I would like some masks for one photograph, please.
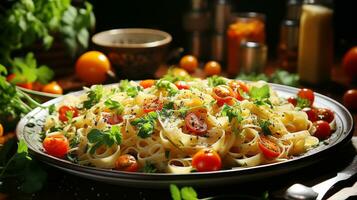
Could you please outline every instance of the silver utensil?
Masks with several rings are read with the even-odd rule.
[[[357,170],[357,156],[356,154],[353,160],[346,168],[339,172],[336,176],[316,185],[312,187],[309,187],[298,183],[293,185],[286,190],[285,195],[285,199],[294,200],[308,200],[312,199],[321,200],[328,191],[337,183],[341,181],[349,179],[351,177],[356,174]]]

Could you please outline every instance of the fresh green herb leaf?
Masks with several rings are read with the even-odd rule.
[[[156,120],[158,119],[158,114],[155,112],[149,112],[147,115],[141,118],[134,119],[131,123],[133,125],[138,129],[138,136],[142,138],[146,138],[152,136],[150,135],[154,132],[154,128],[156,124]]]
[[[168,81],[160,79],[160,80],[157,81],[155,85],[158,89],[166,89],[164,90],[168,91],[169,95],[172,96],[174,95],[179,91],[176,86],[172,83]]]
[[[49,106],[48,109],[49,114],[52,115],[54,112],[55,114],[56,108],[55,104],[53,104]]]
[[[83,107],[87,109],[89,109],[93,106],[99,102],[103,95],[103,90],[104,90],[102,85],[94,85],[87,93],[87,100],[83,102]]]
[[[184,187],[182,188],[181,189],[181,195],[183,200],[198,200],[196,191],[191,187]]]
[[[66,111],[65,115],[68,120],[69,123],[73,122],[72,121],[74,112],[70,110],[71,111]]]
[[[235,107],[230,106],[226,104],[224,104],[224,106],[222,108],[221,112],[222,116],[226,116],[228,117],[230,122],[235,118],[236,118],[238,122],[241,122],[243,119],[241,115],[239,110],[234,108]]]
[[[114,110],[117,114],[121,114],[124,110],[124,106],[120,103],[118,101],[110,100],[112,99],[107,99],[104,103],[105,106],[111,110]]]
[[[251,73],[249,74],[240,74],[235,78],[240,80],[257,81],[262,80],[268,82],[292,86],[296,86],[295,87],[299,85],[299,77],[297,74],[286,72],[288,71],[282,70],[277,70],[269,76],[266,75],[262,73],[260,74]]]
[[[120,80],[119,88],[121,92],[126,92],[128,96],[133,97],[137,96],[140,90],[141,92],[142,90],[143,89],[139,86],[132,86],[128,80],[122,80],[121,82]]]
[[[305,108],[306,107],[310,107],[310,101],[307,99],[301,98],[299,97],[298,96],[297,101],[296,107]]]
[[[268,85],[267,84],[263,86],[258,88],[258,87],[253,86],[250,90],[249,93],[250,97],[254,100],[262,100],[266,98],[269,98],[270,96],[270,90]]]
[[[146,162],[145,166],[143,167],[141,171],[145,173],[154,173],[158,170],[157,169],[154,164],[150,163],[151,162]]]
[[[258,121],[259,123],[260,128],[261,126],[262,132],[266,135],[271,135],[271,132],[269,126],[270,126],[272,125],[270,121],[266,120],[260,120]]]
[[[227,83],[227,79],[224,79],[226,78],[219,76],[215,75],[210,77],[206,80],[208,80],[208,84],[210,87],[214,87],[220,85],[226,85]]]
[[[122,136],[120,130],[121,129],[117,126],[112,126],[110,130],[106,131],[102,131],[98,129],[93,129],[88,133],[87,137],[88,141],[93,145],[89,148],[89,153],[92,154],[94,153],[96,149],[103,145],[110,147],[115,144],[120,145],[122,140]]]
[[[181,200],[181,194],[179,188],[174,184],[170,184],[170,190],[171,196],[173,200]]]

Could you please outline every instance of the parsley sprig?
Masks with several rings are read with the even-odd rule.
[[[118,114],[120,114],[124,111],[124,107],[120,102],[112,100],[113,99],[107,99],[104,103],[105,106],[109,109],[114,111]]]
[[[261,126],[262,132],[266,135],[270,135],[272,134],[270,129],[269,127],[273,124],[268,120],[260,120],[258,121],[260,128]]]
[[[169,94],[171,96],[175,95],[179,90],[177,88],[174,84],[168,81],[164,80],[161,80],[161,79],[157,81],[155,85],[158,89],[162,89],[166,90]]]
[[[132,97],[136,97],[138,95],[139,91],[142,91],[142,88],[139,86],[135,86],[131,85],[129,81],[127,80],[121,80],[119,84],[119,88],[121,92],[126,92],[128,96]]]
[[[261,87],[256,87],[254,86],[250,89],[249,94],[250,98],[253,100],[254,104],[259,105],[267,105],[271,106],[271,103],[269,99],[270,95],[270,89],[268,85],[267,84]]]
[[[103,131],[102,131],[98,129],[93,129],[88,133],[87,137],[88,141],[93,145],[89,148],[89,153],[92,154],[101,146],[104,145],[108,147],[110,147],[115,144],[119,145],[120,144],[121,144],[122,139],[122,135],[119,127],[117,126],[113,126],[109,129],[111,130]]]
[[[150,137],[154,130],[156,123],[157,118],[158,120],[158,114],[155,112],[149,112],[146,116],[139,118],[134,119],[131,123],[134,126],[138,129],[138,136],[142,138],[145,138]]]
[[[208,78],[207,77],[208,83],[208,84],[210,87],[214,87],[220,85],[225,85],[227,84],[227,80],[223,77],[215,75],[213,76],[212,76]]]
[[[95,85],[91,87],[91,88],[87,93],[87,100],[83,102],[83,107],[87,109],[89,109],[100,101],[103,95],[103,93],[104,89],[102,85]]]

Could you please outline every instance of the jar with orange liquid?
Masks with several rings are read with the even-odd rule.
[[[229,26],[227,32],[227,70],[228,74],[232,77],[236,76],[239,72],[239,50],[241,42],[248,42],[248,41],[261,43],[264,44],[265,42],[265,15],[260,13],[249,12],[247,13],[241,13],[235,14],[233,18],[232,17],[232,22]]]

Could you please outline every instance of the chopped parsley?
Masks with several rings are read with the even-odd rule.
[[[234,108],[235,107],[230,106],[226,104],[224,104],[221,111],[222,116],[227,116],[229,118],[229,122],[233,122],[232,121],[235,117],[237,121],[240,122],[243,120],[242,116],[240,114],[239,110]]]
[[[254,86],[250,89],[249,94],[250,98],[253,100],[254,104],[258,105],[270,105],[268,106],[272,107],[272,105],[269,99],[270,95],[270,90],[268,85],[267,84],[261,87],[256,87]]]
[[[126,92],[128,96],[132,97],[136,97],[138,95],[139,91],[142,91],[142,88],[139,86],[132,86],[128,80],[122,80],[121,82],[120,80],[119,88],[121,92]]]
[[[103,145],[110,147],[115,144],[119,145],[120,143],[121,145],[122,137],[121,132],[119,127],[117,126],[113,126],[109,129],[111,130],[103,131],[102,131],[98,129],[93,129],[88,133],[87,138],[90,143],[93,144],[89,149],[89,153],[92,154],[100,147]]]
[[[302,98],[298,97],[297,100],[296,108],[297,107],[303,108],[307,107],[311,107],[309,106],[311,105],[309,100],[307,99]]]
[[[260,128],[261,126],[262,132],[266,135],[271,135],[271,132],[269,126],[273,125],[272,124],[270,121],[266,120],[260,120],[258,121]]]
[[[158,170],[157,169],[154,164],[150,163],[151,162],[146,162],[145,166],[141,169],[142,172],[147,173],[154,173]]]
[[[155,112],[149,112],[146,116],[139,118],[134,119],[131,123],[131,125],[135,126],[138,130],[138,136],[142,138],[145,138],[150,137],[154,130],[156,123],[157,118],[158,120],[158,114]]]
[[[157,81],[155,85],[158,89],[165,89],[169,94],[171,96],[175,95],[179,90],[177,88],[174,84],[168,81],[160,79],[160,80]]]
[[[115,111],[117,114],[121,114],[124,110],[124,107],[120,102],[112,100],[113,99],[107,99],[104,103],[105,106],[111,110]]]
[[[215,87],[219,85],[225,85],[227,84],[227,80],[225,78],[220,76],[219,76],[216,75],[212,76],[208,78],[207,77],[208,83],[208,85],[211,87]]]
[[[99,102],[103,95],[103,90],[104,90],[102,85],[94,85],[87,93],[87,100],[83,102],[83,106],[85,109],[89,109],[93,106]]]

